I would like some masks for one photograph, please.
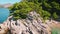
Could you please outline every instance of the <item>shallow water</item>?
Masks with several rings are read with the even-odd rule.
[[[3,23],[8,17],[10,12],[9,11],[7,8],[0,8],[0,23]]]

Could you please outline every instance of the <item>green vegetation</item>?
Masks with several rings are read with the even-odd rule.
[[[35,11],[41,15],[41,18],[42,16],[44,20],[52,18],[56,19],[56,17],[57,19],[59,14],[60,14],[59,10],[60,12],[60,5],[58,0],[22,0],[21,2],[17,3],[16,2],[13,6],[9,7],[10,11],[11,11],[11,15],[15,16],[14,17],[14,19],[22,19],[20,18],[25,19],[26,18],[28,13],[32,11]]]
[[[57,15],[56,12],[53,13],[53,18],[55,19],[59,17]]]
[[[58,28],[53,28],[51,34],[60,34],[60,29]]]

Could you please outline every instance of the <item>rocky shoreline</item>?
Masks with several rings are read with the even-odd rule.
[[[27,15],[29,16],[25,19],[19,19],[16,21],[15,22],[12,18],[12,16],[8,17],[7,21],[6,21],[2,24],[0,24],[1,25],[0,28],[0,34],[47,34],[51,34],[51,26],[50,26],[52,22],[48,20],[47,22],[46,20],[46,24],[44,23],[42,23],[42,19],[39,14],[38,14],[35,12],[31,12]],[[12,20],[9,20],[10,19]],[[49,23],[48,24],[48,22],[49,22]],[[4,33],[2,33],[2,32],[3,32]]]

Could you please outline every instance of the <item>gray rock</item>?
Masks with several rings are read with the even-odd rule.
[[[42,19],[39,14],[38,14],[34,11],[33,11],[29,13],[27,18],[25,19],[20,19],[16,21],[12,20],[12,17],[9,17],[6,22],[4,22],[7,27],[8,27],[11,32],[11,34],[51,34],[51,32],[49,31],[51,31],[48,25],[47,24],[43,24],[42,21]],[[10,20],[9,21],[9,19],[10,19]]]

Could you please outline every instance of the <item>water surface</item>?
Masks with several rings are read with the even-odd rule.
[[[3,23],[8,17],[10,12],[9,11],[7,8],[0,8],[0,23]]]

